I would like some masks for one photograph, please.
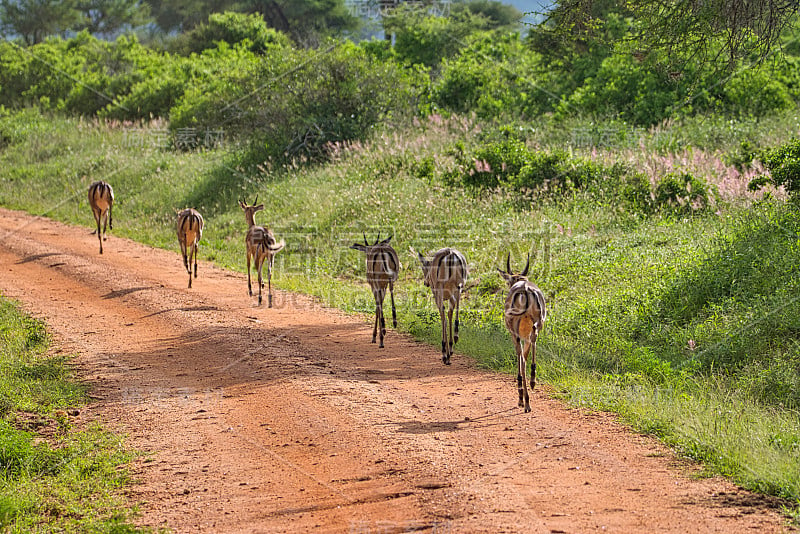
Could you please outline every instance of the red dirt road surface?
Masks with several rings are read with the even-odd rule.
[[[79,375],[91,385],[94,402],[82,411],[75,422],[98,419],[127,435],[129,446],[147,453],[135,463],[130,499],[141,507],[140,524],[182,532],[479,532],[574,533],[599,531],[629,533],[785,532],[789,530],[773,501],[750,494],[721,479],[692,479],[691,469],[654,440],[631,433],[612,416],[568,409],[536,387],[530,415],[517,408],[514,378],[483,371],[457,352],[450,367],[443,366],[438,350],[390,330],[384,350],[371,343],[371,323],[321,306],[305,297],[278,291],[273,309],[258,306],[247,294],[245,276],[200,263],[198,278],[190,291],[176,244],[175,252],[159,250],[111,236],[99,256],[96,238],[87,230],[0,209],[0,291],[49,324],[59,352],[76,353]]]

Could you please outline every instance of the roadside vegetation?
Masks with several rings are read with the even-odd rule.
[[[139,532],[130,522],[132,512],[120,491],[127,480],[125,467],[133,455],[123,445],[121,438],[93,423],[75,423],[75,417],[86,400],[85,388],[77,382],[65,356],[48,356],[49,338],[43,323],[25,315],[9,300],[0,295],[0,527],[5,532]]]
[[[604,12],[597,38],[556,42],[548,32],[533,32],[524,39],[473,11],[446,19],[399,9],[388,23],[396,41],[329,42],[303,49],[286,36],[245,15],[216,16],[161,49],[125,37],[109,43],[84,34],[27,47],[0,42],[0,93],[0,205],[91,227],[92,220],[84,194],[89,183],[100,178],[113,183],[117,197],[114,234],[175,250],[174,209],[196,207],[207,221],[199,256],[227,267],[243,271],[245,221],[236,200],[262,200],[268,208],[256,218],[288,243],[276,259],[275,282],[282,288],[316,295],[323,303],[358,313],[373,310],[361,255],[347,248],[354,242],[391,234],[404,266],[396,289],[400,328],[435,344],[440,321],[410,246],[422,253],[453,245],[467,256],[471,271],[458,350],[491,370],[514,372],[513,348],[502,322],[503,283],[496,270],[508,256],[518,270],[530,253],[532,280],[546,292],[550,314],[538,347],[538,372],[551,391],[576,407],[614,411],[635,429],[657,436],[686,456],[750,489],[786,499],[787,512],[797,514],[800,500],[800,214],[798,203],[798,99],[796,28],[786,31],[786,53],[770,67],[735,69],[722,84],[717,67],[699,64],[678,73],[661,68],[663,58],[609,43],[631,29],[624,12]],[[460,37],[439,48],[429,45],[442,34]],[[510,381],[508,405],[516,403]]]

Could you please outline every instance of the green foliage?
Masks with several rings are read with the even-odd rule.
[[[394,49],[389,41],[382,39],[377,39],[373,38],[369,40],[364,40],[358,43],[360,47],[364,49],[369,54],[378,60],[383,61],[396,60],[396,57],[394,53]]]
[[[696,212],[708,207],[713,195],[705,181],[688,173],[670,173],[661,178],[655,190],[655,200],[656,204],[675,212],[684,214]]]
[[[558,110],[563,117],[578,112],[600,117],[617,115],[636,124],[655,124],[667,118],[674,112],[673,105],[681,101],[682,95],[678,91],[678,87],[661,74],[630,56],[621,54],[614,54],[603,60],[597,72],[560,103]]]
[[[621,3],[614,0],[592,1],[589,7],[591,19],[589,24],[581,26],[570,32],[562,32],[563,28],[571,24],[568,14],[563,13],[560,6],[555,6],[547,20],[531,29],[525,40],[527,45],[542,57],[544,67],[539,73],[548,80],[547,88],[555,94],[566,97],[573,92],[588,79],[593,78],[603,62],[614,51],[615,43],[625,38],[630,28],[629,13]]]
[[[500,29],[512,31],[517,29],[523,16],[522,12],[512,5],[496,0],[469,0],[464,2],[454,3],[450,6],[451,12],[456,14],[465,11],[484,17],[487,20],[485,28],[489,29]]]
[[[249,4],[264,17],[269,26],[288,34],[297,42],[306,45],[314,45],[318,44],[328,37],[338,36],[357,29],[360,21],[349,10],[344,0],[276,0],[267,2],[262,0],[245,1],[245,5]]]
[[[121,37],[112,43],[96,39],[85,31],[70,40],[55,39],[24,49],[8,41],[0,43],[0,104],[15,107],[34,105],[86,115],[92,115],[114,103],[115,99],[125,94],[135,85],[145,80],[156,79],[166,68],[169,59],[141,45],[135,37]]]
[[[651,311],[642,315],[637,334],[652,342],[666,345],[675,360],[681,359],[688,339],[693,357],[706,371],[716,368],[741,371],[736,373],[738,385],[757,397],[768,401],[794,407],[800,406],[797,366],[800,362],[800,306],[796,297],[800,278],[796,258],[800,243],[800,213],[792,204],[776,207],[770,203],[754,208],[737,220],[732,232],[717,237],[714,247],[680,272],[658,297]]]
[[[291,47],[291,41],[286,35],[269,27],[261,16],[254,14],[247,14],[231,12],[224,13],[212,13],[209,17],[207,22],[199,25],[181,36],[180,41],[174,45],[175,50],[183,54],[198,53],[210,48],[216,48],[218,43],[223,42],[233,45],[246,42],[245,46],[248,50],[258,53],[263,53],[272,47]]]
[[[213,129],[225,124],[227,132],[244,140],[254,142],[254,148],[261,158],[291,156],[318,157],[324,155],[332,143],[365,138],[375,124],[414,113],[419,104],[424,85],[423,73],[415,69],[405,69],[392,62],[380,62],[356,45],[346,43],[334,45],[324,52],[276,49],[254,63],[251,72],[236,70],[208,80],[207,86],[195,85],[173,110],[171,126],[175,128],[196,127],[202,129]]]
[[[6,36],[20,36],[26,44],[31,45],[42,42],[49,36],[63,35],[71,31],[87,31],[93,34],[110,36],[122,30],[138,27],[150,21],[148,5],[138,0],[71,0],[54,2],[50,0],[24,0],[20,1],[2,0],[0,4],[0,24]]]
[[[537,75],[541,68],[539,55],[526,49],[515,33],[488,33],[474,34],[469,40],[469,44],[456,57],[443,61],[441,72],[433,87],[433,100],[439,107],[458,112],[475,112],[481,117],[489,119],[504,115],[532,117],[551,109],[558,97],[553,94]]]
[[[795,138],[782,145],[763,152],[761,158],[771,175],[771,182],[778,186],[783,186],[791,196],[797,197],[800,192],[800,140]]]
[[[77,29],[84,29],[94,35],[112,36],[119,31],[139,27],[151,21],[149,5],[141,0],[78,0],[77,8],[83,17],[83,22]]]
[[[27,45],[39,43],[50,36],[64,33],[69,30],[77,28],[81,22],[81,14],[77,8],[78,4],[77,0],[1,0],[0,5],[0,26],[5,36],[19,35]]]
[[[466,39],[473,33],[479,30],[486,29],[489,25],[486,18],[469,10],[465,10],[448,17],[431,15],[414,5],[403,4],[386,14],[383,19],[384,28],[387,34],[393,34],[395,41],[394,47],[395,53],[400,60],[411,65],[418,64],[433,67],[437,65],[445,58],[454,56],[464,45]]]
[[[603,203],[612,201],[616,204],[641,213],[648,213],[653,206],[649,181],[643,175],[633,172],[625,166],[620,164],[605,166],[592,161],[574,157],[563,151],[550,152],[531,150],[522,139],[514,136],[506,130],[501,136],[503,140],[487,142],[468,154],[463,147],[457,145],[455,151],[456,167],[444,176],[452,184],[462,184],[468,187],[481,189],[502,187],[539,198],[561,199],[574,197],[578,192],[582,192],[594,201]]]
[[[164,33],[168,33],[177,31],[188,32],[196,26],[205,22],[212,13],[235,10],[242,4],[237,0],[184,0],[177,2],[170,0],[149,0],[150,10],[157,25]]]
[[[752,142],[748,140],[744,140],[739,143],[738,147],[726,153],[725,158],[726,163],[734,166],[741,172],[749,168],[758,157],[760,152],[760,150],[756,148]]]

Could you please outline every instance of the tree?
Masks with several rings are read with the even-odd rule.
[[[28,46],[41,42],[48,36],[59,34],[79,26],[82,21],[82,15],[78,9],[76,0],[68,0],[64,1],[56,0],[0,0],[0,26],[5,37],[20,36]]]
[[[357,29],[359,24],[359,19],[349,12],[344,0],[249,0],[244,3],[250,11],[260,13],[271,27],[291,35],[294,40],[300,43],[315,44],[323,37]]]
[[[451,5],[451,13],[456,14],[465,11],[485,17],[488,21],[488,29],[517,29],[524,14],[514,6],[495,0],[469,0],[465,2]]]
[[[435,67],[445,58],[454,56],[467,45],[469,36],[492,25],[485,16],[465,10],[445,16],[432,15],[427,9],[412,4],[402,4],[384,15],[383,20],[384,29],[387,35],[393,34],[395,38],[394,51],[400,59],[410,64],[418,64]]]
[[[157,25],[161,30],[167,33],[175,31],[185,32],[206,21],[211,13],[217,13],[227,11],[241,11],[240,7],[241,2],[234,0],[184,0],[180,2],[173,0],[149,0],[150,9]]]
[[[684,62],[719,62],[733,69],[738,59],[748,55],[758,59],[765,59],[774,49],[782,32],[790,23],[800,8],[800,0],[631,0],[627,1],[619,0],[616,3],[629,9],[635,23],[633,27],[635,40],[644,49],[664,52],[669,61]],[[593,13],[596,4],[608,2],[606,0],[558,0],[556,7],[548,13],[548,22],[555,25],[564,33],[573,34],[592,31],[598,21]]]
[[[87,29],[90,33],[95,34],[110,36],[125,28],[132,28],[140,26],[148,22],[150,12],[148,4],[144,3],[139,0],[78,0],[77,9],[83,14],[84,20],[80,29]]]
[[[263,53],[274,47],[291,47],[291,41],[289,37],[273,28],[269,28],[263,18],[257,14],[248,14],[232,12],[210,14],[207,22],[199,25],[178,38],[173,49],[187,55],[191,53],[199,53],[206,49],[215,48],[219,42],[225,42],[231,45],[247,41],[249,50],[258,53]]]
[[[50,0],[0,0],[0,23],[6,36],[19,36],[29,45],[41,42],[48,36],[62,34],[69,31],[80,31],[86,29],[91,33],[109,36],[125,28],[140,26],[148,21],[148,6],[139,0],[68,0],[64,1]]]

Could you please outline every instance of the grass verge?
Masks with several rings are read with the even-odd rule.
[[[0,528],[5,532],[102,532],[115,533],[140,532],[130,521],[133,513],[120,492],[128,478],[126,467],[133,454],[124,448],[121,438],[95,424],[76,429],[72,417],[86,400],[85,390],[76,380],[66,358],[47,356],[49,340],[44,324],[23,314],[12,302],[0,295]]]

